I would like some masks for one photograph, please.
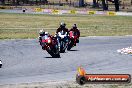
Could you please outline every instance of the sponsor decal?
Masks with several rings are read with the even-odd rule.
[[[41,12],[43,10],[40,8],[35,8],[35,12]]]
[[[74,10],[70,10],[70,14],[76,14],[76,11]]]
[[[116,14],[116,12],[114,12],[110,11],[112,12],[108,12],[106,13],[110,16],[115,16]]]
[[[130,83],[131,81],[131,76],[128,74],[86,74],[85,70],[81,67],[79,67],[78,70],[78,72],[76,76],[76,82],[81,85],[85,84],[86,83]]]
[[[54,14],[59,14],[59,10],[57,10],[53,9],[52,12]]]
[[[90,15],[93,15],[97,12],[93,11],[88,11],[89,16]]]

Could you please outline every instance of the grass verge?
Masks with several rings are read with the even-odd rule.
[[[47,15],[29,14],[18,14],[4,13],[0,13],[0,39],[16,39],[20,38],[22,39],[31,38],[35,38],[38,36],[38,32],[41,28],[45,28],[44,29],[52,34],[54,34],[59,25],[60,22],[63,21],[67,24],[67,28],[71,29],[72,24],[76,23],[80,29],[81,33],[81,36],[117,36],[128,35],[132,35],[132,17],[130,16],[95,16],[89,15],[85,16],[77,15]]]

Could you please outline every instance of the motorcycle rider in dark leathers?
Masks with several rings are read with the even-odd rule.
[[[68,32],[68,28],[67,30],[66,25],[63,21],[62,23],[61,21],[60,26],[56,31],[56,33],[57,33],[63,30],[64,32]]]
[[[79,43],[80,31],[77,27],[77,25],[75,23],[70,30],[69,31],[69,32],[72,31],[75,33],[76,33],[76,34],[78,37],[76,43]]]
[[[61,39],[59,35],[58,37],[58,33],[62,31],[63,31],[65,35],[66,32],[67,37],[66,35],[65,40],[68,44],[68,42],[69,36],[68,38],[69,32],[67,28],[66,29],[66,24],[63,22],[61,22],[59,27],[56,31],[56,33],[57,37],[56,35],[57,39],[59,48],[60,48],[60,39]]]

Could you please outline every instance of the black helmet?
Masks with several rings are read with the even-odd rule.
[[[77,28],[77,25],[75,24],[71,27],[76,28]]]

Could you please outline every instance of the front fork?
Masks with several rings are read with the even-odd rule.
[[[63,47],[66,48],[67,48],[68,42],[69,44],[69,40],[68,35],[66,38],[65,36],[63,40],[66,44],[67,45]],[[60,45],[61,43],[60,42],[62,41],[60,37],[57,38],[57,39],[59,50],[60,52]]]
[[[60,52],[60,38],[58,36],[57,41],[57,42],[59,49]]]

